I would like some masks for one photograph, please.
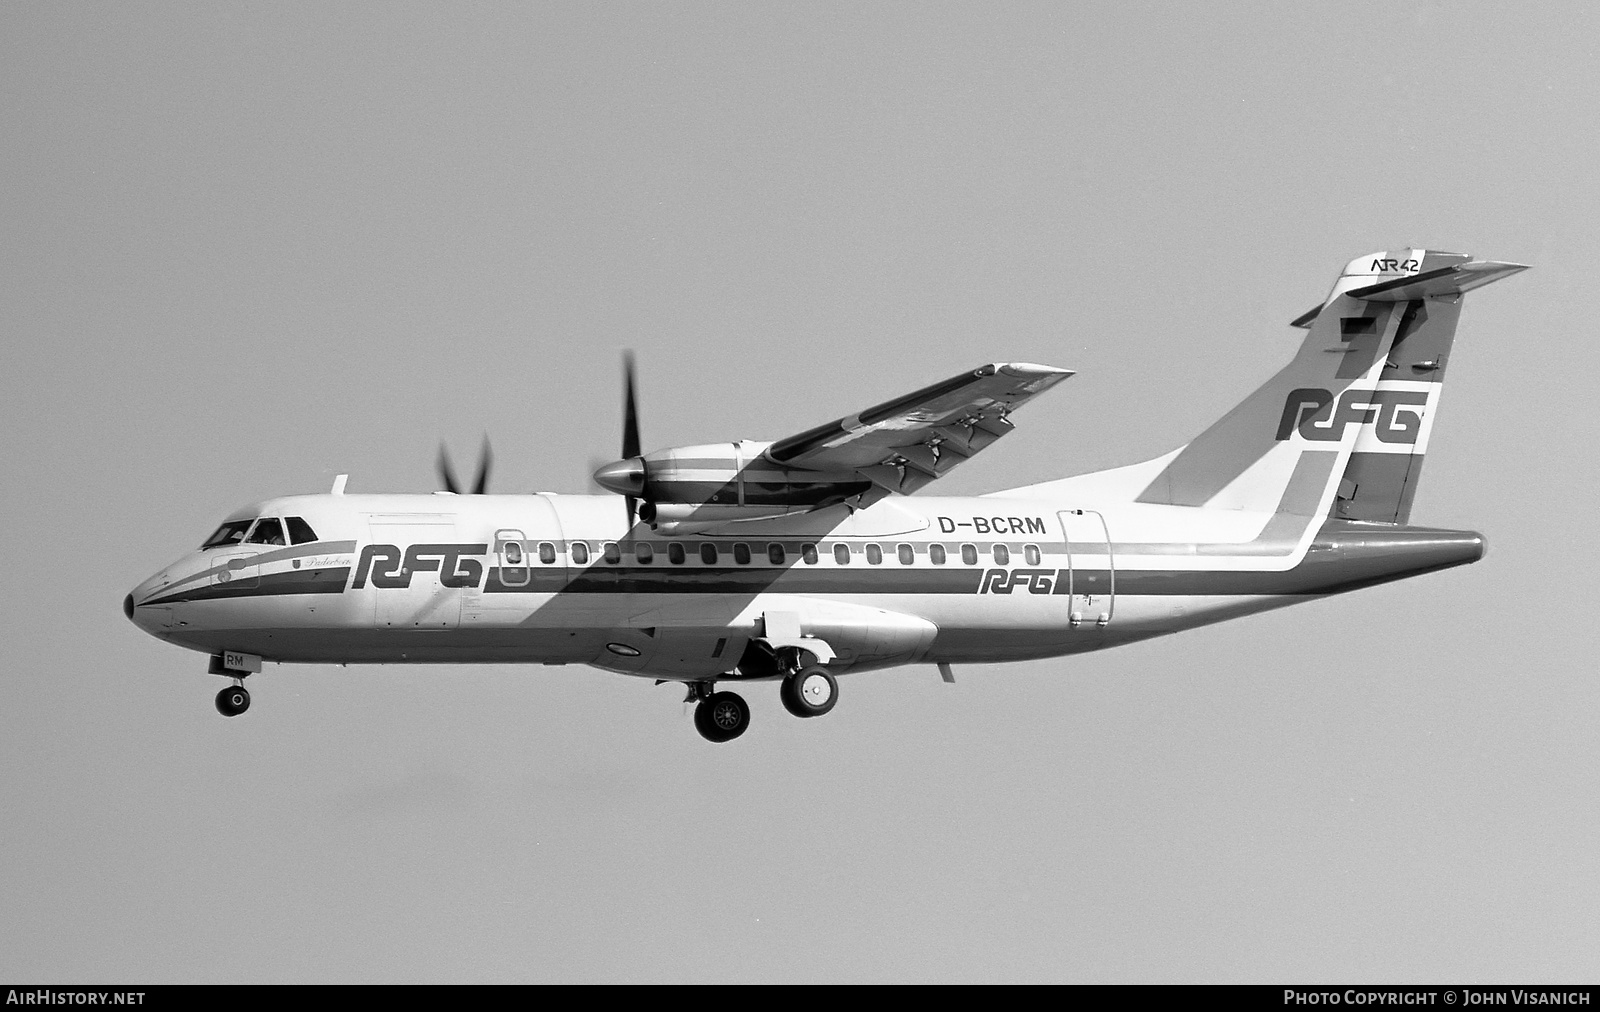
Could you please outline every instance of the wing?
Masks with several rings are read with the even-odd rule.
[[[989,364],[855,414],[778,441],[770,446],[764,456],[781,467],[832,472],[854,471],[889,491],[911,493],[939,477],[1015,428],[1007,416],[1019,406],[1073,374],[1070,370],[1025,363]]]

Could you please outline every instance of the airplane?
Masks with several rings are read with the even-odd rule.
[[[685,685],[698,732],[712,743],[738,739],[751,723],[747,702],[719,683],[778,682],[781,704],[798,718],[822,717],[837,704],[839,675],[910,664],[934,665],[948,682],[956,664],[1033,660],[1099,650],[1473,562],[1486,551],[1482,534],[1410,525],[1410,515],[1465,293],[1527,268],[1422,248],[1359,256],[1343,269],[1326,298],[1291,324],[1307,331],[1292,361],[1183,447],[1147,462],[964,498],[913,495],[1014,430],[1013,412],[1073,373],[1028,363],[992,363],[775,442],[744,440],[642,452],[632,358],[625,359],[622,457],[594,473],[605,494],[487,494],[488,443],[472,490],[460,487],[442,448],[439,467],[445,490],[431,494],[346,494],[343,474],[327,494],[273,498],[236,510],[200,545],[140,584],[124,599],[125,616],[159,639],[210,655],[209,672],[232,680],[215,698],[219,713],[238,717],[251,705],[243,680],[266,663],[582,665]]]

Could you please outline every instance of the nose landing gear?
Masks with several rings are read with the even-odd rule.
[[[234,717],[243,714],[250,706],[250,693],[244,688],[243,679],[249,674],[259,672],[262,666],[262,657],[237,651],[224,651],[211,656],[208,670],[210,674],[225,676],[231,679],[232,686],[219,692],[214,702],[219,713],[227,717]]]
[[[250,695],[241,683],[218,692],[215,702],[218,712],[227,717],[233,717],[242,714],[250,707]]]

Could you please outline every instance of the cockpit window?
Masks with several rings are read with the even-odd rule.
[[[291,516],[285,520],[291,544],[298,545],[317,541],[318,537],[310,526],[303,518]]]
[[[248,538],[248,544],[279,545],[286,544],[281,522],[276,518],[261,518]]]
[[[245,519],[224,522],[211,537],[204,542],[201,548],[206,549],[222,546],[238,544],[242,542],[254,519]]]

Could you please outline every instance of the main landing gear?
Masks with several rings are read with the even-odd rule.
[[[780,699],[787,710],[796,717],[807,718],[820,716],[829,712],[837,702],[838,694],[836,679],[825,668],[813,666],[792,673],[783,679],[780,688]]]
[[[689,691],[685,702],[698,701],[694,715],[695,728],[709,741],[719,743],[733,740],[743,734],[749,727],[750,713],[748,705],[740,695],[729,691],[713,692],[714,682],[701,681],[689,684]]]
[[[749,706],[739,694],[729,691],[714,691],[714,681],[689,682],[687,702],[695,702],[694,723],[700,734],[709,741],[720,743],[730,741],[742,735],[748,728],[750,720]],[[791,672],[782,678],[779,694],[784,707],[793,715],[803,718],[817,717],[829,712],[838,700],[838,688],[834,676],[823,667],[813,666]]]

